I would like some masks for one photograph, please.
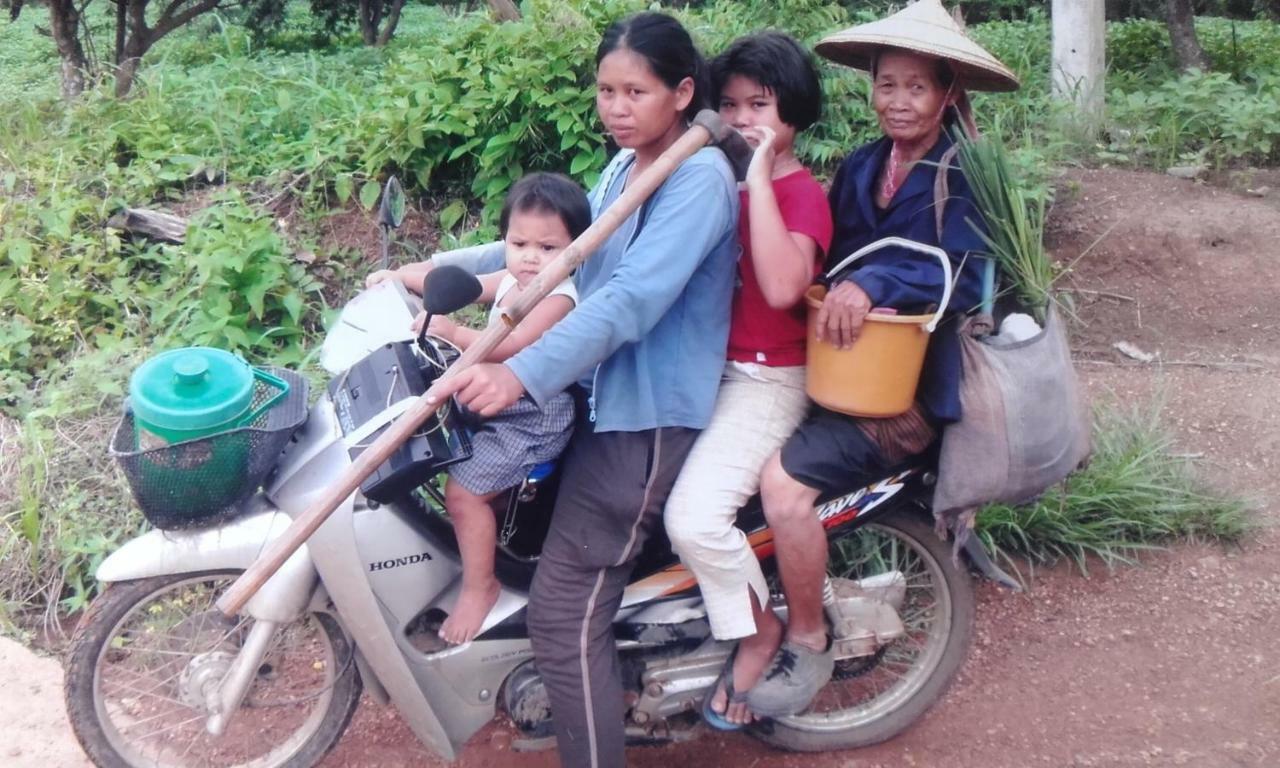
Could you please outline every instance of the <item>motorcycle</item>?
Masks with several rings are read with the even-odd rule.
[[[522,750],[554,747],[548,699],[532,654],[525,621],[528,592],[557,491],[558,468],[540,466],[496,508],[499,534],[496,570],[502,593],[475,640],[462,646],[446,646],[434,632],[459,594],[461,571],[456,540],[444,509],[440,468],[467,455],[467,437],[455,411],[435,418],[334,512],[233,619],[214,607],[219,595],[418,393],[426,390],[457,352],[438,340],[406,331],[416,307],[398,285],[382,284],[352,300],[327,338],[322,360],[334,378],[310,407],[304,379],[280,370],[295,386],[278,410],[288,433],[261,489],[206,527],[148,531],[123,545],[100,565],[96,576],[106,587],[82,618],[70,645],[65,691],[73,731],[98,766],[314,766],[339,741],[365,690],[381,705],[392,704],[418,739],[443,758],[452,759],[500,707],[520,733],[512,746]],[[823,594],[837,659],[834,677],[805,713],[753,724],[746,732],[768,744],[795,751],[846,749],[882,742],[908,727],[942,696],[966,657],[972,632],[975,598],[969,574],[934,530],[928,505],[933,477],[927,463],[904,467],[874,483],[820,499],[815,511],[828,534],[830,574]],[[649,744],[691,739],[702,730],[697,712],[733,646],[713,639],[695,580],[660,534],[648,545],[634,572],[614,624],[628,706],[628,738]],[[773,558],[773,537],[756,498],[740,511],[738,520],[772,582],[778,610],[785,613]],[[464,291],[424,290],[428,313],[449,313],[474,299]],[[970,566],[997,580],[1006,579],[972,536],[963,551]]]

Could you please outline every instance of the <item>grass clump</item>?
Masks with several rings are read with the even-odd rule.
[[[1109,566],[1131,563],[1138,552],[1180,539],[1232,542],[1244,536],[1254,525],[1249,506],[1243,501],[1204,485],[1188,459],[1174,453],[1172,438],[1160,422],[1158,405],[1127,409],[1113,406],[1100,409],[1095,416],[1094,451],[1089,465],[1027,506],[990,505],[979,512],[976,529],[989,548],[1008,563],[1018,554],[1036,563],[1049,563],[1067,557],[1087,573],[1087,559],[1094,555]]]
[[[92,575],[100,562],[123,542],[143,529],[144,520],[134,505],[126,483],[107,452],[106,444],[120,416],[120,401],[129,371],[145,357],[140,349],[123,344],[109,353],[81,350],[69,364],[68,376],[39,409],[33,409],[19,420],[0,416],[0,630],[11,632],[41,623],[56,629],[58,614],[81,610],[98,590]]]

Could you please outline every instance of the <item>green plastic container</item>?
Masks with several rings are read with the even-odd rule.
[[[252,441],[249,432],[234,432],[253,424],[288,393],[289,383],[253,367],[231,353],[207,347],[190,347],[165,352],[143,363],[130,379],[130,400],[134,418],[137,449],[148,452],[142,466],[146,482],[154,486],[181,489],[182,506],[194,509],[211,509],[235,503],[247,467]]]
[[[249,425],[287,393],[289,384],[280,379],[253,368],[240,358],[222,350],[204,347],[189,347],[166,352],[150,359],[136,370],[130,380],[130,398],[138,430],[140,447],[178,443],[210,436]],[[278,392],[255,409],[254,403],[255,379],[262,379],[270,383]]]

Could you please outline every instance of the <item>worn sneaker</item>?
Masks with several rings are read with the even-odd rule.
[[[809,706],[821,688],[831,679],[834,668],[834,656],[830,637],[828,637],[825,650],[820,652],[792,642],[784,642],[775,655],[767,672],[749,691],[747,700],[749,708],[757,715],[768,717],[783,717],[797,714]]]

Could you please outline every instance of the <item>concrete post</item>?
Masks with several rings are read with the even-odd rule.
[[[1052,24],[1052,82],[1055,95],[1076,105],[1083,126],[1091,132],[1099,126],[1104,116],[1105,96],[1105,13],[1103,0],[1052,0],[1051,8]]]

